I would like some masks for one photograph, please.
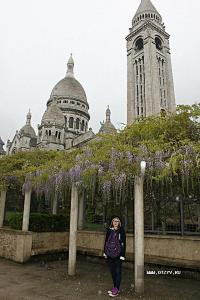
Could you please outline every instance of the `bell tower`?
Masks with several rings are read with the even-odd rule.
[[[141,117],[147,117],[153,115],[157,115],[163,112],[169,113],[175,111],[176,108],[171,60],[169,42],[170,35],[165,31],[165,27],[162,18],[150,0],[141,0],[139,7],[132,21],[132,26],[129,30],[129,34],[126,38],[127,44],[127,123],[130,125],[137,119]]]

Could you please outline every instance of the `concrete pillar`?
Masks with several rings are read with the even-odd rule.
[[[70,221],[70,226],[69,245],[69,250],[68,269],[68,275],[72,275],[71,276],[75,275],[76,271],[76,261],[77,241],[77,232],[78,212],[78,192],[77,188],[73,183],[72,187],[71,196],[71,202]]]
[[[55,215],[57,214],[57,210],[58,200],[58,196],[56,192],[55,192],[53,200],[52,214]]]
[[[29,223],[30,213],[31,197],[31,192],[32,192],[30,188],[29,190],[25,192],[24,208],[23,219],[22,231],[28,231],[29,229]]]
[[[85,224],[84,223],[84,198],[85,194],[83,190],[82,192],[79,196],[79,200],[78,213],[78,229],[81,230],[83,229]]]
[[[7,191],[6,190],[2,190],[1,192],[0,190],[0,228],[3,227],[4,217],[5,213],[5,209],[6,195]]]
[[[144,293],[144,214],[143,193],[143,183],[144,179],[143,176],[135,176],[134,187],[134,196],[135,194],[134,204],[135,232],[134,231],[135,243],[135,252],[134,250],[135,256],[135,292],[140,294]]]

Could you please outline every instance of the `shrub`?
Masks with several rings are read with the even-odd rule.
[[[69,227],[69,219],[67,216],[61,215],[51,215],[36,213],[31,213],[30,216],[29,226],[29,230],[35,232],[61,232],[66,231]],[[20,230],[22,229],[23,215],[22,213],[17,213],[13,215],[12,214],[7,222],[8,226],[12,228],[13,229]]]

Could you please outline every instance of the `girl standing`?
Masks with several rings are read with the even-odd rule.
[[[119,295],[119,292],[121,280],[122,261],[126,260],[125,259],[126,243],[126,235],[120,219],[117,215],[112,219],[110,227],[107,232],[105,240],[104,249],[104,257],[106,258],[107,264],[111,273],[112,278],[113,282],[113,287],[108,293],[110,297],[115,297]]]

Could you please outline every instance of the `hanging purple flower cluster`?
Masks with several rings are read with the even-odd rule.
[[[103,195],[110,195],[112,184],[113,183],[109,180],[105,181],[102,183],[102,189]]]
[[[190,172],[192,172],[194,168],[195,164],[196,153],[195,149],[192,146],[188,145],[184,145],[186,146],[182,146],[177,152],[178,155],[179,153],[181,158],[179,162],[180,164],[180,173],[187,178],[189,176]]]
[[[154,160],[152,166],[155,169],[160,171],[164,169],[166,167],[166,163],[167,163],[165,158],[167,157],[165,156],[163,151],[156,151],[154,156]]]
[[[22,192],[25,193],[31,190],[32,186],[33,186],[32,183],[32,178],[30,177],[33,177],[29,175],[31,174],[27,175],[24,183],[22,187]]]
[[[136,158],[134,154],[129,151],[125,153],[127,154],[126,155],[129,163],[132,163],[136,161]]]
[[[77,183],[75,184],[80,185],[82,182],[82,170],[80,166],[81,165],[76,165],[70,169],[69,172],[69,177],[72,183]]]
[[[103,176],[104,174],[104,169],[102,165],[99,165],[98,170],[98,176]]]
[[[122,186],[125,184],[127,177],[125,173],[120,173],[119,175],[115,175],[113,176],[114,182],[116,189],[122,189]]]

